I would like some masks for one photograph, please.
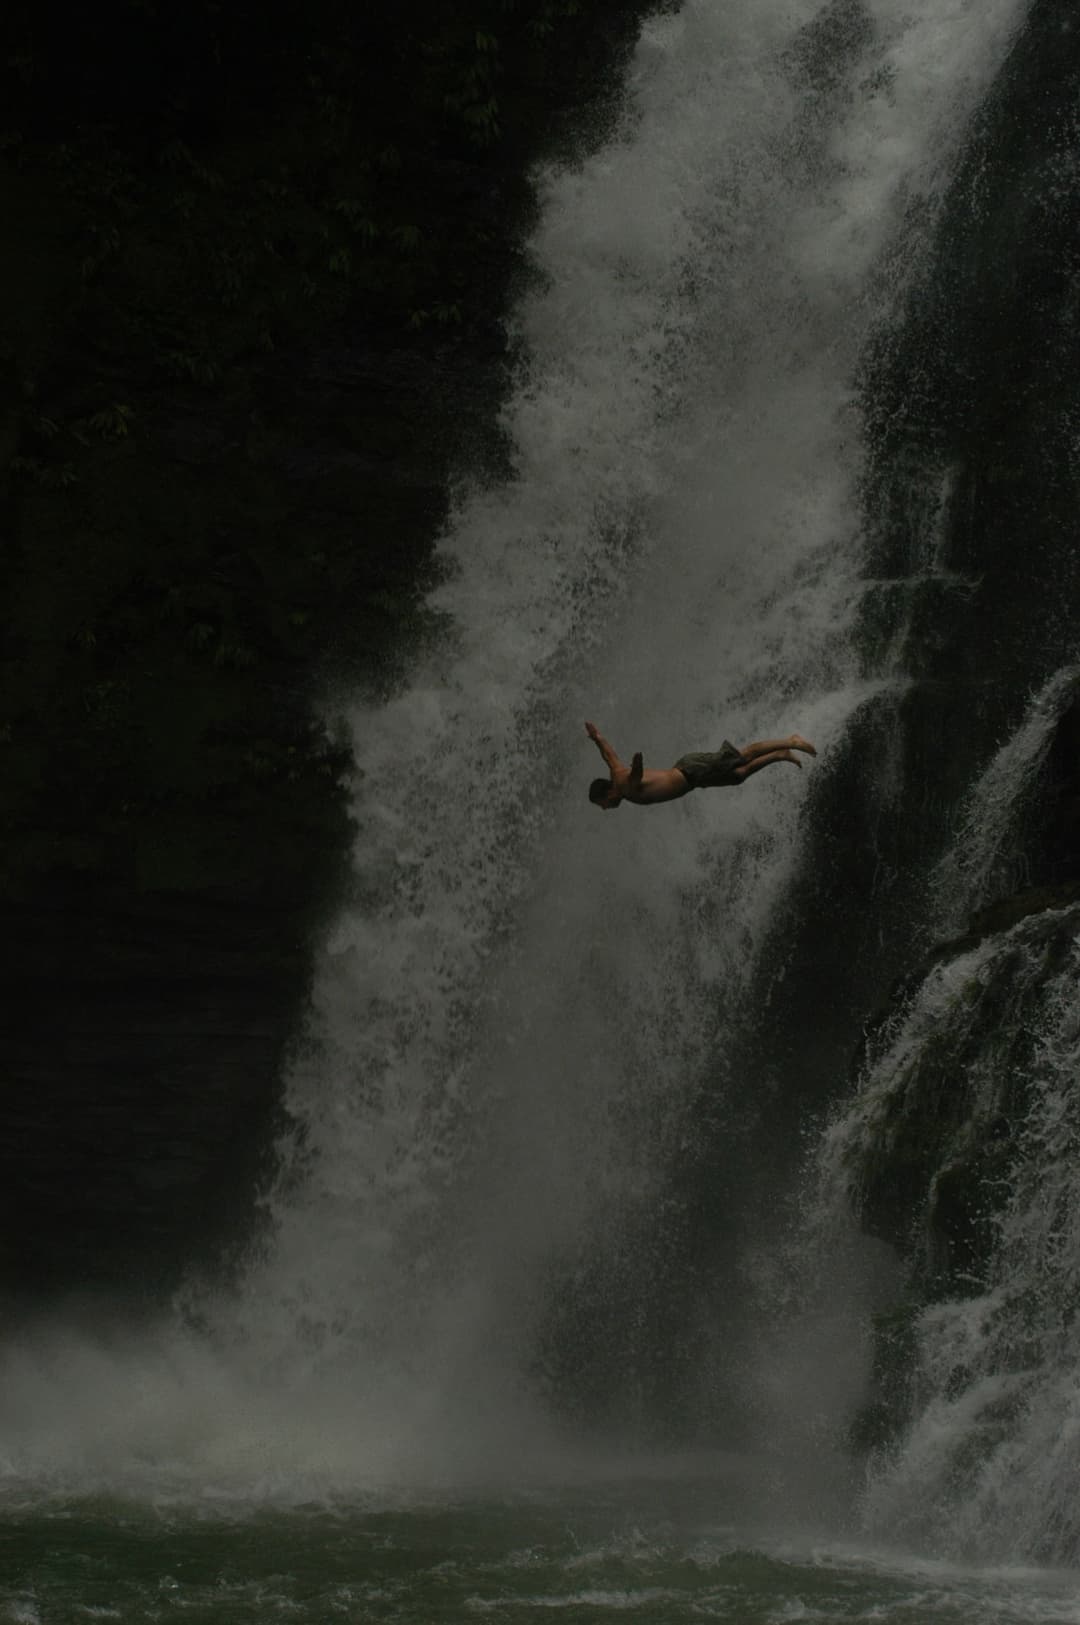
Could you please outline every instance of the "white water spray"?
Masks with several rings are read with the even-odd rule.
[[[1080,1337],[1076,1312],[1080,1257],[1080,1186],[1076,1174],[1080,1129],[1075,1099],[1080,1062],[1080,1005],[1076,994],[1080,957],[1080,911],[1074,906],[1057,914],[1033,916],[960,958],[921,989],[890,1050],[868,1079],[861,1106],[833,1135],[833,1171],[882,1151],[880,1119],[905,1115],[897,1091],[910,1086],[935,1027],[962,1058],[966,1033],[986,1025],[986,989],[994,994],[992,1039],[977,1044],[967,1065],[955,1067],[950,1086],[971,1096],[969,1117],[938,1148],[942,1173],[968,1148],[985,1142],[986,1122],[1003,1111],[1021,1115],[1023,1125],[1009,1173],[1009,1195],[996,1219],[990,1276],[981,1290],[922,1308],[912,1328],[917,1354],[910,1428],[872,1469],[866,1501],[866,1519],[873,1532],[947,1552],[997,1560],[1016,1555],[1074,1563],[1080,1555],[1080,1521],[1075,1502],[1076,1441],[1080,1430]],[[1048,944],[1072,942],[1056,975],[1046,978]]]
[[[907,1424],[870,1459],[864,1507],[865,1523],[875,1537],[982,1560],[1014,1556],[1073,1563],[1080,1557],[1080,1522],[1075,1505],[1076,1440],[1080,1433],[1076,1281],[1080,1276],[1080,1194],[1076,1084],[1080,1069],[1080,907],[1074,904],[1033,912],[932,965],[896,1015],[873,1040],[859,1087],[816,1148],[812,1211],[817,1257],[827,1256],[863,1222],[911,1223],[902,1247],[922,1279],[948,1279],[948,1294],[922,1289],[929,1302],[911,1308],[904,1336],[911,1346],[887,1382],[897,1414],[907,1408]],[[1070,664],[1046,682],[966,799],[952,844],[936,871],[940,928],[957,931],[971,912],[1023,877],[1016,866],[1023,820],[1058,721],[1076,690],[1077,669]],[[970,1273],[949,1253],[966,1242],[950,1216],[950,1191],[960,1182],[963,1210],[981,1231]]]
[[[1016,870],[1018,834],[1057,726],[1080,681],[1080,668],[1071,664],[1055,674],[1033,698],[1020,726],[999,749],[962,807],[956,835],[930,879],[934,894],[934,935],[941,939],[961,933],[970,915],[990,901],[1015,889],[1026,877]]]
[[[451,576],[434,600],[452,628],[404,694],[382,709],[347,705],[358,768],[356,897],[333,929],[318,971],[306,1050],[288,1078],[287,1103],[301,1130],[270,1203],[273,1233],[237,1304],[199,1304],[200,1332],[161,1331],[156,1353],[64,1350],[68,1383],[80,1369],[100,1401],[39,1449],[40,1389],[9,1434],[13,1472],[56,1465],[104,1477],[184,1461],[194,1475],[276,1478],[311,1471],[350,1482],[516,1468],[538,1438],[526,1393],[528,1353],[550,1256],[614,1225],[659,1182],[694,1092],[713,1071],[717,1037],[745,1018],[739,1003],[775,904],[797,863],[803,781],[777,767],[735,793],[698,794],[673,807],[600,818],[583,793],[597,766],[580,726],[592,714],[621,748],[664,766],[685,750],[799,729],[830,750],[864,695],[850,641],[858,594],[860,420],[851,384],[862,341],[896,307],[918,241],[904,223],[932,221],[969,115],[1003,55],[1021,0],[871,0],[833,88],[808,91],[792,47],[820,10],[818,0],[694,0],[643,32],[617,138],[585,163],[539,178],[544,217],[531,247],[538,285],[516,312],[524,364],[505,418],[516,474],[505,487],[465,492],[442,548]],[[134,1371],[143,1403],[136,1447],[118,1402]],[[16,1371],[5,1401],[17,1410],[27,1391]]]

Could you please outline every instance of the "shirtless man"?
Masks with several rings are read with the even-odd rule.
[[[794,752],[816,755],[815,747],[800,735],[751,743],[739,751],[726,740],[718,752],[691,753],[680,758],[672,768],[664,770],[644,770],[642,752],[635,753],[628,769],[592,722],[585,722],[586,732],[600,751],[611,777],[593,780],[589,789],[589,800],[603,810],[615,809],[623,799],[642,806],[680,798],[693,789],[721,786],[738,786],[750,775],[774,763],[788,761],[801,768],[801,764]]]

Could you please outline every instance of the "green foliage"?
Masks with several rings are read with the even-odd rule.
[[[134,408],[127,404],[114,402],[94,413],[84,420],[85,426],[89,431],[103,439],[125,439],[130,434]],[[80,425],[75,425],[74,432],[79,435]]]
[[[203,387],[211,387],[219,382],[221,375],[221,368],[215,360],[204,354],[172,349],[163,353],[162,362],[167,371],[174,377],[192,382]]]
[[[189,176],[209,191],[220,191],[224,185],[224,178],[220,173],[201,162],[182,140],[173,140],[164,148],[161,156],[164,167]]]
[[[34,483],[46,489],[55,490],[65,490],[77,483],[78,475],[72,463],[66,462],[58,464],[45,462],[39,458],[15,454],[8,465],[13,473],[24,475]]]
[[[462,312],[460,304],[453,302],[438,301],[432,307],[411,311],[409,318],[409,327],[415,331],[432,324],[442,328],[459,326],[462,320]]]
[[[342,216],[353,231],[362,239],[369,243],[375,242],[381,235],[380,226],[368,215],[366,203],[355,199],[342,199],[333,204],[334,212]]]

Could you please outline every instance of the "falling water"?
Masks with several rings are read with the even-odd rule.
[[[463,484],[440,551],[446,579],[432,599],[445,631],[388,705],[334,695],[355,745],[357,836],[353,885],[319,959],[310,1015],[285,1085],[294,1132],[284,1141],[262,1249],[236,1298],[189,1290],[177,1320],[97,1344],[49,1327],[11,1353],[6,1370],[7,1461],[13,1475],[160,1483],[166,1476],[245,1486],[457,1480],[569,1455],[534,1381],[533,1352],[558,1260],[614,1234],[656,1199],[699,1086],[731,1087],[717,1059],[748,1017],[744,1000],[776,906],[800,861],[803,799],[868,694],[903,673],[862,674],[852,637],[859,603],[861,415],[853,380],[864,340],[894,317],[945,190],[966,125],[1025,10],[1020,0],[881,0],[821,7],[817,0],[693,0],[646,26],[627,81],[621,128],[600,152],[537,177],[541,221],[528,248],[534,277],[513,318],[520,369],[502,419],[514,472],[499,486]],[[601,818],[584,798],[597,761],[581,727],[585,716],[654,766],[687,751],[800,729],[822,748],[805,772],[775,767],[738,790]]]
[[[1075,1449],[1078,1427],[1076,1283],[1080,1266],[1080,1188],[1076,1176],[1076,1083],[1080,1070],[1080,908],[1064,888],[1055,907],[988,915],[950,949],[942,948],[884,1026],[871,1036],[858,1088],[841,1108],[815,1151],[809,1210],[813,1258],[851,1238],[856,1219],[896,1244],[911,1262],[916,1290],[901,1306],[892,1333],[908,1346],[883,1379],[896,1426],[870,1455],[864,1498],[865,1526],[888,1539],[985,1560],[1012,1556],[1075,1563],[1080,1555],[1080,1525],[1075,1506]],[[956,937],[975,910],[1028,883],[1025,855],[1038,822],[1035,794],[1057,725],[1076,692],[1077,668],[1069,663],[1043,685],[965,799],[949,846],[932,875],[937,931]],[[960,1188],[966,1216],[958,1226],[952,1194]]]
[[[975,94],[998,59],[1018,7],[929,6],[834,9],[827,34],[816,5],[757,5],[750,11],[700,4],[645,30],[618,139],[584,164],[541,177],[545,219],[530,248],[538,287],[517,312],[523,368],[505,417],[516,477],[504,487],[465,491],[442,547],[450,578],[433,602],[450,620],[449,637],[390,706],[350,709],[360,779],[356,905],[337,921],[316,990],[308,1053],[290,1078],[288,1102],[303,1131],[274,1206],[275,1245],[247,1291],[267,1348],[291,1361],[298,1314],[322,1373],[360,1361],[383,1414],[432,1417],[467,1416],[468,1450],[479,1450],[490,1426],[502,1450],[548,1287],[548,1261],[623,1225],[656,1194],[721,1031],[736,1028],[771,912],[798,860],[802,784],[788,767],[756,779],[736,796],[700,796],[665,811],[600,819],[583,798],[595,765],[580,720],[594,714],[619,745],[663,765],[686,748],[801,729],[829,749],[866,693],[850,644],[858,597],[860,425],[851,379],[862,342],[903,295],[905,222],[932,217]],[[725,898],[719,930],[703,888]],[[449,1454],[467,1448],[453,1427]]]
[[[865,1076],[855,1104],[831,1129],[820,1154],[818,1200],[841,1230],[849,1196],[865,1208],[865,1187],[884,1168],[895,1182],[899,1165],[925,1159],[929,1173],[928,1217],[931,1221],[946,1180],[993,1141],[987,1131],[1002,1120],[1021,1124],[1015,1151],[983,1172],[986,1212],[981,1222],[992,1232],[990,1274],[970,1279],[968,1293],[934,1294],[909,1328],[915,1351],[907,1428],[872,1460],[864,1509],[868,1526],[892,1539],[983,1558],[1019,1555],[1074,1563],[1080,1553],[1080,1528],[1075,1501],[1075,1443],[1078,1425],[1076,1282],[1080,1259],[1080,1196],[1075,1173],[1079,1131],[1074,1097],[1080,1059],[1080,1007],[1076,995],[1080,953],[1080,907],[1034,915],[932,970],[890,1032]],[[922,1242],[922,1269],[932,1276],[934,1239],[929,1224]],[[933,1121],[937,1132],[918,1143],[912,1126]]]
[[[1058,722],[1077,689],[1080,672],[1071,664],[1053,676],[1032,700],[1020,726],[1001,746],[970,793],[961,813],[954,837],[932,876],[935,934],[941,939],[961,933],[969,917],[996,897],[1005,895],[1024,882],[1022,827]]]

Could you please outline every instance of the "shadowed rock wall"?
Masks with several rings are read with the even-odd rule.
[[[181,8],[114,0],[85,15],[45,2],[8,8],[0,24],[0,202],[7,248],[0,271],[0,593],[0,927],[7,952],[0,1032],[0,1284],[27,1294],[74,1289],[156,1295],[175,1284],[186,1259],[242,1237],[273,1134],[282,1054],[302,1010],[312,933],[346,882],[350,759],[312,718],[314,704],[336,689],[391,690],[431,627],[423,602],[452,466],[498,467],[495,415],[511,367],[500,320],[521,268],[519,244],[533,208],[527,166],[611,118],[621,63],[646,8],[556,0],[378,7],[273,0],[254,27],[239,10],[200,0]]]

